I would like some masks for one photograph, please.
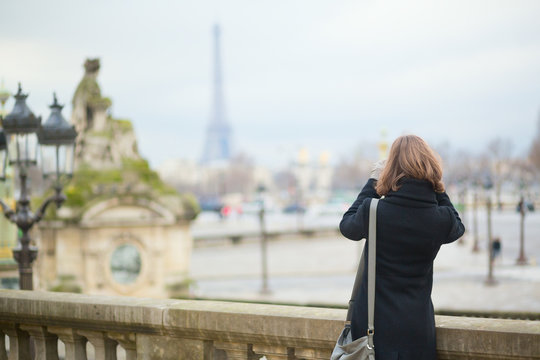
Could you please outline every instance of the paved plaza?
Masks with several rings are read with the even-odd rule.
[[[336,235],[310,238],[294,238],[271,241],[268,246],[268,261],[270,294],[261,295],[261,247],[258,241],[245,242],[235,245],[224,243],[213,245],[196,246],[192,255],[191,276],[196,282],[194,295],[207,298],[265,301],[301,304],[345,305],[348,301],[363,243],[347,240],[336,232]],[[502,239],[502,254],[495,264],[494,273],[497,284],[493,286],[485,285],[488,257],[486,250],[486,212],[478,212],[479,237],[481,250],[473,254],[472,247],[472,214],[466,213],[465,220],[469,231],[463,242],[443,246],[437,257],[434,268],[434,283],[432,297],[436,310],[483,311],[511,311],[540,312],[540,219],[540,213],[529,213],[526,218],[526,251],[530,265],[522,266],[515,265],[519,247],[519,214],[512,211],[493,212],[493,234]],[[194,232],[217,231],[221,228],[254,228],[257,220],[248,218],[229,220],[223,222],[202,217],[194,227]],[[338,224],[340,216],[335,215],[318,218],[305,217],[303,226],[308,227],[318,225]],[[295,226],[297,217],[274,216],[268,219],[269,227]]]

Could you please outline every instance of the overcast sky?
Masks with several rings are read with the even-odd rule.
[[[274,166],[285,165],[299,148],[306,146],[314,157],[322,150],[330,151],[334,160],[360,146],[377,142],[382,129],[387,129],[390,141],[404,132],[420,134],[434,146],[447,141],[454,147],[480,151],[495,137],[511,138],[517,153],[524,153],[536,132],[540,102],[540,1],[507,0],[466,1],[400,0],[373,1],[351,0],[317,1],[313,0],[149,1],[0,0],[0,74],[8,88],[15,92],[18,80],[30,95],[28,102],[33,111],[46,117],[54,89],[61,101],[67,104],[64,114],[69,118],[71,97],[83,74],[83,64],[86,57],[100,57],[102,66],[99,81],[104,95],[113,98],[113,116],[131,119],[134,123],[141,153],[155,166],[170,158],[200,159],[210,113],[212,86],[212,25],[218,20],[222,29],[222,51],[227,116],[233,128],[235,150],[248,153],[261,163]]]

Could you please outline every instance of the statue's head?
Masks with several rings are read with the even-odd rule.
[[[100,66],[100,62],[99,58],[94,58],[96,59],[87,59],[84,64],[85,70],[85,74],[87,75],[92,74],[96,74],[99,70]]]

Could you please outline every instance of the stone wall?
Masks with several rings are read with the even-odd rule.
[[[0,332],[9,335],[11,350],[10,359],[27,359],[29,336],[34,337],[36,350],[42,359],[56,359],[58,338],[65,344],[67,359],[86,359],[86,341],[90,342],[95,350],[96,359],[115,359],[118,345],[124,349],[127,359],[182,359],[197,360],[246,359],[289,360],[328,359],[337,337],[343,325],[345,310],[285,306],[182,300],[154,300],[141,298],[111,297],[8,290],[0,290]],[[440,316],[436,318],[438,359],[540,359],[540,321],[481,319]],[[0,359],[7,359],[4,347],[0,346]]]

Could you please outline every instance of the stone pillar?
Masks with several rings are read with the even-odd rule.
[[[207,341],[203,341],[203,360],[215,360],[215,358],[213,342],[209,340],[205,340]]]
[[[46,326],[32,325],[21,325],[21,329],[26,331],[33,337],[35,345],[35,360],[59,360],[58,355],[58,337],[54,334],[48,332]]]
[[[6,345],[5,338],[7,334],[5,334],[0,328],[0,360],[8,360],[6,350]]]
[[[252,348],[254,353],[261,356],[265,356],[267,360],[286,360],[293,359],[293,351],[290,351],[287,347],[281,346],[263,345],[257,344],[253,344]]]
[[[136,333],[114,333],[108,332],[108,337],[115,340],[123,347],[126,352],[126,360],[137,360],[137,354]]]
[[[78,334],[83,336],[89,340],[94,347],[95,351],[95,360],[117,360],[117,354],[116,350],[117,342],[107,337],[105,333],[96,331],[78,331]]]
[[[6,325],[2,324],[1,326],[3,330],[3,332],[9,336],[10,345],[9,360],[31,360],[30,347],[30,338],[27,332],[21,330],[18,325],[12,324]]]
[[[211,341],[205,341],[190,339],[185,339],[170,335],[163,335],[157,334],[151,335],[138,332],[136,337],[137,355],[137,360],[176,360],[180,359],[199,360],[219,360],[215,357],[214,348]]]
[[[64,343],[65,347],[65,355],[66,359],[75,360],[87,360],[86,347],[86,338],[77,334],[75,330],[71,328],[53,327],[48,327],[48,331],[57,335],[60,340]]]

